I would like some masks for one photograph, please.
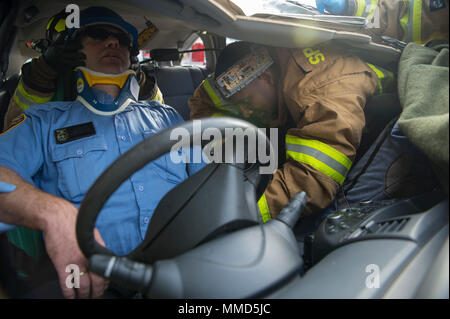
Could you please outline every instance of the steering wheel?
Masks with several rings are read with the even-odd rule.
[[[209,128],[219,129],[223,136],[225,129],[241,129],[254,134],[270,148],[270,154],[274,154],[272,145],[265,134],[255,126],[245,121],[239,119],[222,117],[224,118],[210,118],[201,120],[201,133],[194,129],[194,121],[189,121],[173,127],[164,130],[148,138],[136,145],[126,153],[121,156],[112,164],[108,167],[105,171],[95,182],[87,193],[80,206],[76,226],[77,239],[82,252],[88,258],[95,254],[108,255],[115,255],[108,249],[100,245],[94,238],[94,229],[96,220],[102,208],[109,198],[125,180],[148,163],[171,151],[172,148],[177,142],[179,147],[192,145],[193,141],[200,140],[203,132]],[[172,130],[179,128],[189,131],[190,140],[185,140],[182,144],[177,140],[171,140],[170,137]]]

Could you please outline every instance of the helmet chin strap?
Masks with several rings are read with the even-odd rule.
[[[136,73],[131,70],[129,70],[120,74],[107,74],[94,71],[84,67],[77,67],[75,76],[76,80],[77,97],[76,100],[80,101],[85,107],[94,113],[107,116],[116,114],[122,111],[132,102],[138,100],[139,92],[139,85],[135,77]],[[93,91],[92,87],[97,84],[102,84],[117,85],[121,90],[118,96],[110,103],[103,103],[99,101]]]

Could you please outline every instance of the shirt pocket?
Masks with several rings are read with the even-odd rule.
[[[179,163],[172,161],[170,153],[167,153],[150,163],[155,169],[156,173],[164,179],[172,183],[176,183],[177,184],[184,180],[187,177],[186,166],[185,162],[183,161]],[[144,139],[149,137],[157,133],[157,130],[150,130],[143,132]],[[174,155],[182,156],[184,152],[180,149],[179,151],[175,151]]]
[[[76,202],[79,202],[98,177],[100,176],[110,163],[106,157],[107,145],[104,136],[94,136],[88,138],[82,139],[65,144],[55,146],[52,152],[51,156],[58,173],[58,188],[66,199]]]

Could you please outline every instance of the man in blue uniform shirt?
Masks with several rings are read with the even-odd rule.
[[[173,109],[158,102],[137,102],[139,88],[133,73],[130,69],[130,55],[135,54],[137,45],[137,30],[107,8],[87,8],[81,15],[81,29],[68,29],[65,42],[80,41],[86,66],[77,69],[77,99],[72,102],[54,102],[31,107],[13,121],[5,132],[0,135],[0,181],[14,186],[7,192],[0,193],[0,218],[3,222],[41,230],[44,236],[46,250],[58,273],[60,285],[65,297],[75,298],[74,290],[66,287],[66,265],[77,264],[82,273],[87,272],[86,261],[76,242],[75,225],[79,205],[90,186],[111,163],[139,142],[159,131],[182,122],[180,115]],[[124,182],[105,205],[97,221],[97,240],[117,254],[125,254],[134,249],[143,239],[149,222],[159,201],[169,190],[199,169],[201,165],[173,164],[168,153],[151,163]],[[80,287],[77,292],[79,297],[88,297],[91,285],[93,297],[100,297],[106,287],[105,280],[89,273],[81,276]]]

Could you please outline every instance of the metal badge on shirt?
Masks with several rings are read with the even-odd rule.
[[[56,129],[54,132],[57,144],[62,144],[93,135],[97,134],[96,133],[93,123],[89,122],[90,123],[86,123],[59,129]]]

